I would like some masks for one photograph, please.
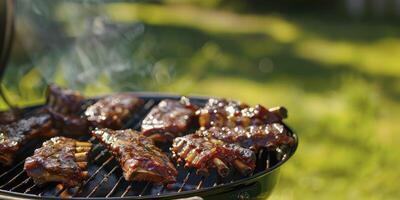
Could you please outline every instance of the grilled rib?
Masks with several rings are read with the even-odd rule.
[[[255,156],[254,152],[250,150],[233,143],[230,144],[223,141],[212,138],[208,138],[195,133],[180,137],[174,139],[172,148],[173,156],[179,161],[185,161],[185,166],[196,168],[199,174],[208,175],[209,168],[216,168],[219,174],[223,177],[227,176],[230,172],[230,167],[233,166],[241,172],[246,175],[250,174],[255,168]]]
[[[44,142],[41,148],[36,149],[33,156],[26,158],[24,166],[24,169],[28,175],[33,179],[35,183],[41,185],[48,182],[60,182],[67,186],[77,186],[79,185],[88,178],[87,164],[88,162],[88,153],[90,152],[92,144],[89,142],[80,142],[74,139],[63,137],[55,137],[45,142]]]
[[[72,90],[59,87],[59,86],[52,84],[50,84],[47,89],[47,105],[55,112],[61,113],[64,114],[75,114],[81,110],[81,106],[83,101],[84,101],[84,97],[77,91]]]
[[[209,129],[202,129],[197,131],[196,134],[206,137],[211,138],[218,139],[228,143],[236,143],[245,148],[248,148],[256,152],[261,148],[265,148],[268,150],[273,150],[284,145],[288,145],[290,146],[294,144],[294,139],[287,134],[287,131],[283,125],[279,123],[274,123],[270,124],[258,126],[240,127],[231,128],[229,127],[212,127]]]
[[[70,134],[84,134],[88,132],[88,123],[86,119],[79,114],[83,112],[82,105],[84,101],[84,97],[78,92],[73,90],[61,88],[53,84],[48,86],[47,93],[47,98],[46,100],[47,104],[47,108],[53,119],[54,123],[54,127]]]
[[[7,125],[0,125],[0,163],[7,165],[11,165],[13,161],[13,156],[29,141],[34,138],[44,136],[54,136],[55,132],[52,128],[52,124],[50,115],[43,113],[30,117],[24,118],[20,120]]]
[[[148,181],[156,183],[171,183],[176,181],[177,171],[167,156],[158,148],[154,144],[152,140],[131,129],[122,130],[100,129],[93,130],[93,135],[110,150],[119,162],[122,169],[125,180],[130,181]]]
[[[267,109],[261,105],[257,105],[253,107],[251,107],[246,104],[240,102],[234,101],[230,101],[223,99],[209,99],[206,105],[201,109],[196,112],[199,116],[199,122],[201,127],[209,128],[213,126],[224,127],[231,127],[257,125],[262,125],[268,123],[278,122],[282,121],[282,119],[287,117],[287,113],[286,109],[282,107],[278,107]]]
[[[172,141],[175,137],[183,135],[181,134],[187,131],[192,121],[195,116],[196,107],[190,103],[188,99],[183,97],[180,101],[174,100],[164,100],[160,102],[157,106],[152,109],[142,122],[142,132],[145,136],[149,136],[155,141],[159,141],[163,142],[168,141]]]
[[[106,97],[99,100],[94,104],[88,107],[85,114],[90,123],[96,127],[118,129],[123,127],[123,121],[143,104],[143,100],[139,99],[139,98],[132,94],[126,93],[121,93],[123,94],[118,94]]]

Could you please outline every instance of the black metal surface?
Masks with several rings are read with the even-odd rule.
[[[23,170],[23,160],[28,156],[32,155],[34,149],[40,146],[44,139],[30,142],[24,150],[18,155],[14,166],[7,168],[0,166],[0,199],[56,199],[61,197],[67,192],[75,199],[162,199],[179,198],[195,196],[200,196],[206,199],[235,199],[264,198],[268,196],[272,190],[277,180],[277,175],[279,172],[279,167],[289,159],[294,153],[297,147],[297,136],[289,129],[291,133],[296,138],[296,145],[280,155],[274,152],[261,151],[257,156],[257,166],[254,174],[248,177],[243,177],[239,173],[235,172],[228,177],[224,178],[219,177],[215,171],[212,171],[209,177],[204,177],[198,176],[191,170],[184,169],[181,165],[177,167],[179,173],[176,184],[167,186],[163,185],[156,185],[145,182],[127,182],[122,177],[122,172],[117,162],[107,150],[93,138],[89,136],[83,136],[78,139],[91,141],[94,145],[91,154],[91,163],[89,167],[90,178],[79,188],[62,188],[58,187],[54,184],[49,184],[43,187],[36,186]],[[146,101],[145,106],[126,122],[126,128],[133,128],[139,130],[141,121],[153,106],[157,104],[160,100],[168,98],[179,100],[180,96],[146,93],[134,93]],[[191,101],[198,105],[202,105],[206,102],[207,98],[201,97],[190,97]],[[160,147],[169,154],[169,144]],[[38,107],[25,109],[28,110],[37,109]]]
[[[13,41],[14,29],[14,4],[13,0],[0,0],[0,83],[1,83],[5,69],[6,69],[8,60],[11,50]],[[0,87],[0,96],[4,101],[10,108],[13,108],[12,104],[8,100],[4,93],[2,89],[2,87]]]

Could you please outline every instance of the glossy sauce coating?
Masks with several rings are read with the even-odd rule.
[[[201,170],[205,168],[212,168],[216,167],[213,162],[213,158],[218,158],[226,164],[233,165],[234,160],[240,160],[254,170],[255,166],[255,156],[254,152],[248,149],[242,147],[236,144],[230,144],[223,141],[211,138],[204,137],[200,135],[196,134],[190,134],[185,136],[176,138],[174,139],[172,149],[174,156],[180,161],[185,161],[187,167],[193,167]]]
[[[208,129],[199,130],[195,133],[201,136],[218,139],[224,141],[228,143],[236,143],[242,146],[242,147],[251,149],[257,151],[261,148],[265,148],[269,150],[274,150],[279,147],[283,145],[294,145],[294,139],[288,135],[287,136],[287,131],[282,124],[278,123],[273,123],[271,124],[263,125],[259,126],[237,127],[233,128],[227,127],[212,127]]]
[[[77,152],[77,148],[76,144],[77,140],[69,138],[63,137],[55,137],[45,142],[44,142],[41,148],[36,149],[33,156],[26,158],[24,168],[27,173],[37,184],[41,184],[52,181],[61,182],[69,186],[74,186],[78,185],[84,181],[87,177],[87,173],[84,172],[85,169],[80,167],[76,159]],[[87,163],[87,155],[81,162]]]
[[[162,101],[155,107],[154,107],[144,119],[142,123],[142,131],[144,135],[148,136],[156,134],[159,134],[159,137],[154,137],[156,141],[172,141],[176,136],[180,136],[187,131],[189,127],[195,116],[196,107],[189,102],[185,97],[180,101],[167,99]]]
[[[105,144],[108,148],[118,160],[123,170],[123,175],[127,181],[131,181],[135,180],[139,181],[144,180],[156,183],[171,183],[176,181],[177,171],[166,154],[164,154],[159,148],[155,146],[152,140],[131,129],[122,130],[98,129],[93,131],[93,135],[104,144]]]
[[[278,122],[282,121],[282,116],[277,115],[271,112],[267,109],[261,105],[257,105],[251,108],[249,105],[236,101],[230,101],[223,99],[209,99],[206,105],[201,109],[197,111],[197,115],[199,115],[199,120],[200,126],[206,128],[215,127],[233,127],[242,126],[244,127],[254,125],[261,125],[269,123]]]
[[[126,93],[121,93],[123,94],[118,94],[105,97],[99,100],[94,104],[88,107],[85,113],[86,117],[92,125],[96,127],[117,129],[122,128],[124,120],[131,115],[143,104],[143,100],[139,99],[139,98],[132,94]]]
[[[32,117],[24,118],[20,120],[7,125],[0,125],[0,162],[7,165],[11,164],[13,155],[26,143],[30,140],[36,137],[45,136],[52,136],[56,134],[52,128],[52,123],[50,115],[43,113]]]

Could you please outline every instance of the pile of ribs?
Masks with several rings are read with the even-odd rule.
[[[201,108],[191,103],[188,98],[183,97],[179,100],[167,99],[161,101],[146,115],[141,124],[141,131],[130,129],[125,129],[124,125],[144,104],[143,100],[130,93],[123,93],[106,96],[98,99],[91,105],[87,105],[85,97],[78,92],[53,85],[49,85],[46,95],[46,104],[45,109],[30,115],[26,116],[18,112],[0,112],[0,163],[11,166],[15,154],[19,151],[31,140],[36,138],[53,137],[36,150],[32,156],[26,158],[24,168],[28,175],[39,185],[49,182],[60,182],[67,186],[80,186],[88,177],[87,165],[89,161],[88,156],[93,144],[58,135],[68,133],[68,136],[91,135],[107,148],[117,160],[122,169],[124,178],[128,181],[148,181],[154,183],[165,184],[174,183],[178,174],[177,170],[168,155],[156,146],[160,143],[170,144],[173,158],[179,163],[184,163],[186,167],[196,169],[198,174],[205,176],[209,175],[211,169],[215,169],[221,177],[227,177],[234,169],[246,176],[252,173],[256,166],[256,155],[262,148],[272,152],[283,147],[292,146],[295,142],[281,121],[287,117],[287,111],[284,107],[266,108],[261,105],[252,106],[236,101],[221,99],[211,99]]]
[[[279,107],[268,109],[260,105],[253,107],[247,105],[236,101],[228,101],[224,99],[210,99],[205,106],[197,111],[197,115],[199,115],[199,125],[202,127],[194,133],[181,137],[175,138],[171,149],[174,157],[180,161],[185,161],[185,166],[196,168],[198,172],[208,174],[209,168],[216,168],[218,173],[223,177],[228,175],[232,166],[244,175],[250,174],[255,169],[255,154],[262,148],[272,151],[284,146],[290,146],[294,144],[294,139],[287,134],[287,131],[280,121],[287,117],[287,112],[285,108]]]
[[[78,186],[85,180],[88,178],[88,173],[87,169],[88,163],[88,154],[91,149],[92,144],[89,142],[81,142],[74,139],[63,137],[55,137],[43,143],[42,147],[36,149],[33,156],[26,158],[24,166],[24,169],[28,175],[33,179],[35,183],[41,185],[48,182],[60,182],[67,186]]]

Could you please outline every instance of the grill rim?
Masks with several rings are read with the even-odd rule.
[[[295,142],[293,146],[289,150],[286,157],[273,166],[269,168],[245,178],[240,179],[230,183],[220,184],[215,186],[187,191],[177,192],[173,192],[165,194],[156,195],[136,196],[114,197],[76,197],[68,198],[73,200],[90,199],[102,200],[111,199],[158,199],[179,198],[191,196],[197,196],[211,192],[221,190],[228,190],[240,185],[248,185],[265,176],[271,175],[274,173],[279,172],[279,168],[285,163],[292,157],[293,157],[298,147],[299,139],[297,134],[286,123],[282,122],[285,127],[293,137]],[[0,189],[0,198],[9,199],[60,199],[60,197],[52,196],[42,196],[30,194],[25,194],[23,193]],[[177,95],[169,93],[149,92],[125,92],[123,93],[133,94],[142,99],[147,100],[152,99],[158,101],[165,99],[180,99],[183,95]],[[195,95],[193,96],[185,96],[193,101],[205,101],[211,98],[218,98],[220,97],[204,96]],[[97,96],[93,98],[88,98],[85,100],[94,100],[106,96],[116,94],[122,92],[115,92],[105,95]],[[36,108],[43,105],[34,105],[22,108],[25,109]]]

